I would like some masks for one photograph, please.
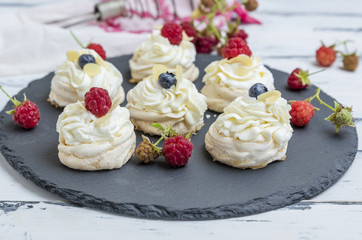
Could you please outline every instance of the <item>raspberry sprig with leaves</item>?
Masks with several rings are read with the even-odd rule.
[[[193,145],[190,140],[191,134],[190,132],[184,136],[180,135],[175,131],[169,125],[165,128],[161,125],[157,123],[153,123],[152,126],[157,128],[163,132],[161,138],[154,144],[146,137],[142,135],[143,141],[136,149],[136,153],[139,160],[144,163],[150,163],[162,155],[164,156],[165,160],[169,162],[171,166],[176,167],[181,167],[187,165],[188,161],[192,154]],[[164,138],[165,140],[162,148],[157,146]]]
[[[321,104],[333,111],[333,113],[324,120],[326,120],[331,122],[335,125],[336,129],[336,133],[343,127],[349,127],[347,126],[356,127],[353,123],[353,118],[351,113],[352,111],[352,107],[345,107],[334,101],[334,107],[331,106],[323,101],[320,97],[320,88],[316,89],[316,94],[309,98],[308,97],[309,102],[313,100],[313,99],[317,99],[319,102]]]
[[[201,0],[197,9],[192,12],[191,17],[191,24],[196,31],[196,36],[195,44],[197,52],[208,53],[216,49],[218,44],[220,45],[218,52],[222,53],[222,48],[227,42],[229,38],[236,37],[242,38],[244,41],[249,35],[239,28],[241,21],[239,14],[230,14],[238,11],[241,5],[235,4],[228,6],[226,0]],[[256,9],[257,5],[257,0],[247,0],[242,2],[248,11],[252,11]],[[215,25],[215,19],[218,17],[224,17],[227,25],[225,29]]]

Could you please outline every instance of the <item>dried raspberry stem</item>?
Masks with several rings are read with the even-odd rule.
[[[347,55],[352,55],[356,54],[357,50],[356,50],[352,53],[350,53],[349,49],[348,51],[347,43],[352,42],[354,41],[351,40],[347,40],[340,43],[344,45],[345,52],[339,51],[337,52],[339,53],[343,56],[341,57],[349,56]]]

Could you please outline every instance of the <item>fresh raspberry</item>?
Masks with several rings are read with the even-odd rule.
[[[71,34],[76,42],[78,43],[78,45],[84,49],[87,48],[87,49],[91,49],[97,52],[99,56],[100,55],[105,61],[106,59],[106,55],[105,51],[101,45],[99,44],[93,43],[89,43],[87,47],[85,47],[75,35],[71,30]]]
[[[104,116],[108,112],[112,105],[112,102],[106,89],[96,87],[92,87],[85,95],[85,105],[86,109],[99,118],[100,117]]]
[[[8,114],[13,115],[13,120],[20,126],[26,129],[30,129],[35,127],[38,123],[40,120],[40,112],[36,104],[26,98],[25,93],[24,95],[24,99],[22,103],[14,98],[11,98],[7,92],[0,85],[0,90],[4,92],[7,97],[12,101],[15,106],[15,109],[8,111],[5,112]]]
[[[348,70],[349,71],[355,71],[356,67],[357,68],[359,60],[359,57],[355,54],[357,53],[352,53],[354,54],[344,55],[343,56],[343,65],[344,69]]]
[[[197,35],[196,37],[196,32],[194,28],[190,22],[187,22],[185,21],[180,24],[183,29],[188,37],[192,37],[193,38],[192,42],[195,43],[196,43]]]
[[[293,90],[304,89],[310,85],[311,85],[311,83],[309,79],[308,80],[309,73],[308,71],[304,71],[299,68],[297,68],[289,75],[288,80],[288,86]]]
[[[40,112],[36,104],[32,102],[29,100],[25,100],[23,103],[15,108],[15,112],[13,116],[13,119],[17,124],[26,129],[30,129],[35,127],[38,123],[40,120]]]
[[[181,43],[182,39],[182,32],[183,30],[181,26],[175,23],[165,23],[161,30],[161,35],[166,38],[168,38],[169,42],[174,45],[178,45]]]
[[[87,47],[88,49],[92,49],[97,52],[99,56],[101,56],[105,61],[106,59],[106,53],[102,46],[99,44],[94,43],[90,43]]]
[[[202,37],[198,37],[196,40],[195,46],[198,53],[210,53],[217,44],[218,42],[218,40],[210,36],[206,36]]]
[[[244,30],[240,29],[238,31],[232,34],[229,34],[228,37],[231,38],[237,37],[243,39],[245,42],[248,37],[248,35]]]
[[[239,38],[235,37],[237,38],[231,38],[226,45],[223,50],[222,53],[223,58],[225,58],[229,59],[235,57],[239,55],[244,54],[250,57],[251,57],[252,53],[249,47],[245,41],[243,39]]]
[[[179,135],[178,136],[172,137],[167,138],[167,139],[164,144],[162,149],[162,153],[165,158],[172,166],[177,167],[185,166],[188,162],[188,161],[192,154],[193,146],[193,145],[190,140]]]
[[[328,47],[327,47],[323,45],[316,51],[316,59],[319,64],[324,67],[328,67],[331,66],[336,59],[337,53],[334,49],[334,46]]]
[[[308,124],[312,118],[314,114],[314,109],[313,105],[308,102],[304,101],[296,101],[291,104],[291,109],[289,113],[290,113],[291,117],[290,121],[295,125],[300,127],[304,126]]]

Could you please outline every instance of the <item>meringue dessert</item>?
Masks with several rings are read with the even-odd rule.
[[[198,92],[194,84],[182,76],[182,66],[176,66],[176,75],[169,73],[167,68],[162,65],[155,65],[153,69],[153,74],[137,84],[134,88],[129,91],[127,95],[127,103],[126,108],[130,110],[131,120],[136,128],[141,130],[145,133],[156,135],[161,135],[162,131],[152,126],[151,123],[159,123],[165,128],[168,126],[172,127],[175,131],[182,135],[191,132],[195,132],[201,129],[204,124],[203,117],[207,108],[205,96]]]
[[[263,65],[258,57],[253,55],[250,56],[242,54],[230,59],[224,59],[210,63],[205,69],[206,73],[202,80],[205,84],[201,91],[206,96],[208,108],[216,112],[223,112],[223,109],[239,96],[248,95],[248,91],[251,86],[256,83],[262,83],[270,90],[275,89],[274,84],[274,80],[271,72]]]
[[[187,36],[185,32],[181,30],[182,32],[182,40],[178,45],[170,43],[169,39],[161,35],[161,30],[154,30],[148,39],[135,49],[133,56],[129,63],[132,77],[131,82],[138,82],[152,74],[152,68],[154,64],[162,64],[166,66],[170,72],[175,73],[177,65],[181,65],[184,73],[185,78],[191,81],[195,81],[199,75],[199,70],[195,65],[196,50],[191,38]]]
[[[86,92],[92,87],[98,87],[106,89],[108,92],[113,102],[123,102],[125,97],[124,91],[122,87],[123,78],[121,73],[110,63],[102,59],[94,50],[88,49],[83,49],[76,52],[72,50],[67,52],[67,58],[58,68],[55,72],[55,74],[51,82],[51,90],[49,96],[49,100],[55,107],[64,107],[68,104],[83,100]]]
[[[128,109],[119,106],[119,102],[113,104],[111,109],[104,116],[98,117],[88,110],[84,102],[79,101],[66,106],[60,115],[57,122],[56,129],[59,134],[58,156],[62,164],[70,168],[74,169],[91,171],[100,170],[108,170],[122,167],[133,156],[136,143],[136,138],[133,125],[130,120],[130,115]]]
[[[246,169],[245,168],[257,169],[262,168],[274,161],[280,161],[285,160],[288,142],[292,136],[292,128],[289,121],[290,117],[289,112],[291,108],[285,99],[281,97],[281,92],[274,90],[263,93],[256,98],[245,95],[237,98],[229,105],[224,109],[224,113],[222,113],[210,127],[205,138],[205,144],[206,150],[210,153],[214,160],[236,168]]]

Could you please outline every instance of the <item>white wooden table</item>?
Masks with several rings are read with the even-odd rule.
[[[0,155],[0,239],[170,239],[318,239],[362,239],[362,143],[360,143],[355,161],[345,175],[329,189],[314,198],[277,210],[252,216],[219,220],[186,222],[136,219],[87,208],[76,206],[53,194],[49,193],[26,180],[10,167],[4,158]],[[268,66],[290,73],[296,66],[314,71],[320,68],[315,63],[315,51],[323,40],[328,44],[337,40],[354,39],[351,49],[357,48],[362,53],[362,0],[331,1],[313,0],[260,0],[260,8],[253,15],[263,22],[263,26],[253,25],[244,26],[250,36],[248,41],[253,51],[261,57]],[[341,61],[339,57],[336,63],[326,71],[312,78],[313,83],[344,104],[353,105],[356,128],[361,137],[362,132],[362,66],[352,73],[341,70]],[[33,80],[34,76],[20,78],[15,85],[8,79],[0,77],[0,83],[13,95],[26,86],[29,81]],[[18,6],[10,1],[0,1],[0,12],[11,11]],[[8,99],[0,95],[0,108],[4,106]],[[45,75],[39,72],[38,76]]]

